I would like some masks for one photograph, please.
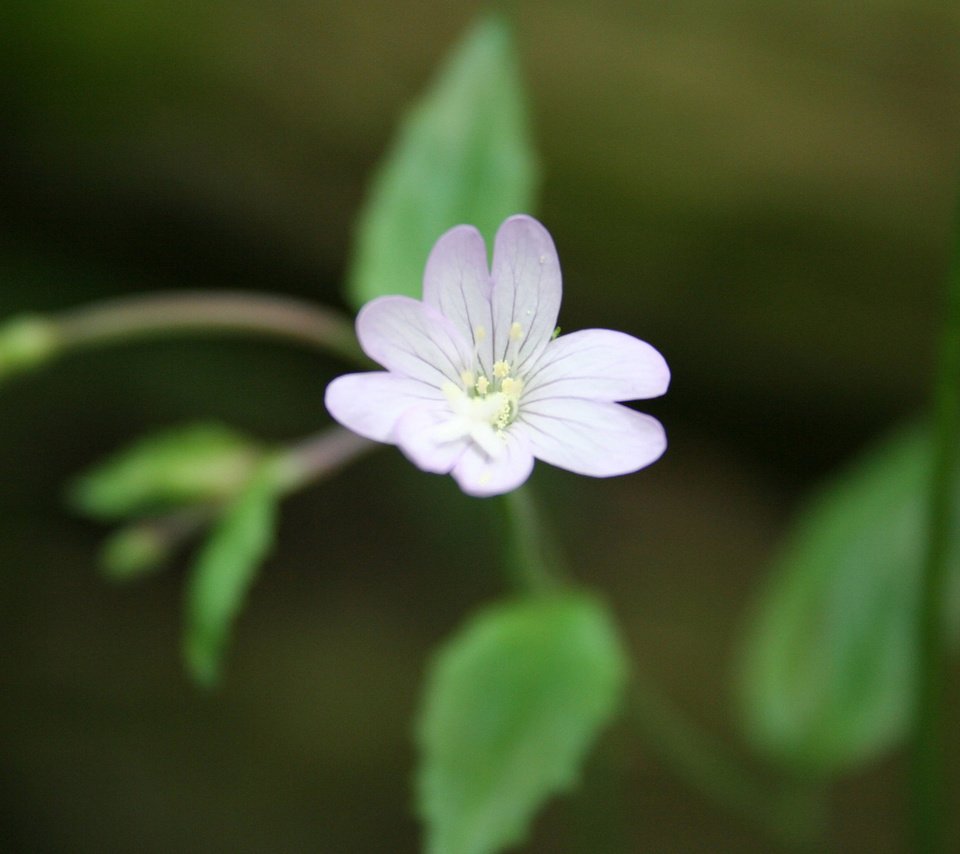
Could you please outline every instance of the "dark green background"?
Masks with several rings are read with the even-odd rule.
[[[517,30],[544,175],[540,216],[557,242],[565,277],[564,330],[607,325],[645,337],[666,355],[675,377],[668,397],[644,407],[665,421],[672,445],[651,470],[613,481],[592,481],[539,466],[533,477],[582,581],[606,592],[637,662],[704,726],[736,744],[729,676],[742,617],[798,502],[823,474],[926,401],[960,158],[960,10],[948,0],[610,2],[516,3]],[[70,475],[146,431],[187,421],[221,419],[268,440],[292,439],[326,425],[323,385],[344,367],[307,352],[265,342],[191,341],[127,345],[79,356],[0,390],[0,848],[28,852],[415,851],[410,725],[428,652],[475,606],[500,594],[496,514],[445,480],[419,473],[390,448],[286,503],[277,547],[240,622],[223,690],[206,697],[186,683],[177,658],[183,564],[141,587],[110,588],[96,576],[95,553],[104,531],[70,517],[59,498]],[[4,8],[0,44],[0,317],[158,289],[254,289],[338,304],[354,219],[372,170],[399,119],[481,4],[437,3],[15,1]],[[581,794],[557,802],[539,819],[529,850],[543,852],[743,852],[771,849],[753,827],[679,784],[642,744],[618,730],[590,765]],[[837,784],[829,818],[830,851],[897,851],[901,837],[900,761],[894,758]]]

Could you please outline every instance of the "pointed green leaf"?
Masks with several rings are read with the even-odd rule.
[[[404,294],[419,298],[425,261],[433,244],[446,229],[461,223],[475,224],[489,241],[502,221],[511,214],[531,211],[534,202],[537,168],[531,142],[514,41],[507,22],[499,16],[487,15],[468,32],[421,101],[406,116],[395,143],[378,172],[359,221],[354,258],[348,282],[348,298],[357,306],[383,294]]]
[[[916,656],[915,625],[924,548],[931,447],[928,434],[916,428],[882,444],[821,493],[799,518],[785,552],[760,599],[747,635],[742,664],[741,696],[746,732],[753,742],[774,757],[805,770],[836,774],[877,756],[904,738],[908,727]],[[960,563],[954,558],[953,597],[945,606],[945,618],[955,627]]]
[[[418,735],[422,754],[419,776],[419,810],[427,825],[427,851],[431,854],[491,854],[521,840],[535,813],[550,795],[570,788],[597,733],[611,718],[622,698],[626,668],[624,655],[608,612],[594,600],[582,595],[566,594],[500,605],[481,612],[443,648],[430,674]]]
[[[272,464],[263,464],[246,487],[230,504],[202,550],[188,582],[183,647],[186,666],[197,683],[210,687],[218,681],[223,657],[234,620],[241,609],[261,563],[272,547],[280,487]]]
[[[173,508],[185,504],[222,500],[229,497],[247,480],[261,452],[250,440],[227,428],[210,423],[178,428],[145,438],[110,458],[74,481],[68,492],[68,501],[83,514],[100,519],[113,519]]]

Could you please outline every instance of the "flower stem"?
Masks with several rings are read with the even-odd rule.
[[[669,700],[649,677],[634,667],[627,709],[630,723],[642,738],[647,749],[681,780],[693,789],[701,792],[715,803],[757,825],[771,839],[788,849],[808,847],[821,831],[824,819],[820,794],[815,789],[802,786],[798,783],[772,780],[744,764],[734,751],[689,720]]]
[[[791,783],[775,786],[742,763],[734,753],[683,716],[662,694],[654,682],[634,668],[626,706],[629,722],[647,746],[676,776],[720,805],[755,822],[774,840],[789,847],[806,844],[818,833],[822,822],[821,807],[816,794]],[[559,589],[568,577],[561,550],[555,537],[551,536],[529,487],[525,486],[503,496],[501,503],[508,532],[505,566],[516,589],[525,595],[541,595]]]
[[[383,445],[361,437],[344,428],[334,427],[289,446],[280,452],[276,459],[283,493],[290,493],[331,475],[361,456]]]
[[[933,854],[947,850],[944,820],[946,805],[943,754],[944,683],[946,678],[944,609],[953,532],[952,520],[956,518],[956,492],[960,443],[960,233],[958,229],[947,287],[946,315],[940,347],[938,373],[935,389],[935,435],[930,485],[927,548],[923,571],[917,632],[918,662],[912,740],[911,790],[914,845],[919,854]]]
[[[105,345],[135,337],[157,337],[188,333],[235,333],[263,335],[287,340],[325,351],[351,362],[365,366],[369,364],[359,347],[350,321],[336,312],[290,298],[244,293],[183,292],[179,293],[119,298],[61,314],[54,321],[58,342],[62,348],[78,348]]]
[[[507,531],[504,566],[516,588],[526,594],[539,595],[556,590],[562,586],[566,573],[560,550],[546,527],[536,501],[527,485],[501,496],[501,505]]]
[[[222,514],[224,503],[215,502],[180,508],[161,515],[142,519],[118,531],[109,539],[102,555],[104,573],[113,580],[126,581],[143,576],[165,564],[172,554],[212,524]],[[364,454],[383,445],[362,438],[343,428],[335,427],[272,452],[270,460],[281,494],[288,495],[333,474]]]

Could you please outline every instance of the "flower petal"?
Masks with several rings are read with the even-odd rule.
[[[419,381],[384,372],[370,372],[344,375],[333,380],[327,387],[325,395],[325,405],[330,413],[339,423],[363,437],[382,442],[391,442],[394,429],[402,414],[409,409],[428,402],[443,403],[442,393],[434,387]]]
[[[452,475],[464,492],[477,497],[483,497],[505,493],[513,490],[527,480],[533,468],[534,458],[524,437],[510,430],[504,433],[505,444],[502,452],[495,459],[489,456],[475,444],[470,444],[452,471]]]
[[[394,436],[396,443],[411,462],[424,471],[442,474],[449,473],[462,456],[469,444],[465,430],[449,429],[457,418],[443,400],[439,403],[417,406],[405,412],[396,425]]]
[[[666,448],[666,437],[661,424],[651,416],[636,412],[620,404],[571,398],[549,398],[529,404],[524,400],[518,422],[526,437],[535,456],[548,463],[584,475],[605,477],[629,473],[648,465],[660,457]]]
[[[549,397],[575,397],[601,401],[622,401],[651,398],[664,394],[669,384],[670,371],[661,354],[646,342],[621,332],[602,329],[589,329],[568,334],[551,341],[531,372],[525,378],[524,402],[529,403]]]
[[[493,355],[496,360],[508,361],[522,374],[524,366],[533,364],[549,342],[555,328],[561,300],[562,284],[558,257],[551,236],[541,224],[529,216],[519,215],[505,221],[496,235],[492,267],[493,287]]]
[[[460,373],[472,366],[473,350],[454,325],[435,308],[408,297],[400,296],[379,297],[367,304],[358,314],[356,325],[359,340],[366,354],[392,372],[428,383],[439,389],[447,380],[460,384]]]
[[[478,230],[472,226],[460,225],[448,231],[438,239],[427,261],[423,283],[423,302],[437,309],[457,327],[466,341],[476,344],[482,373],[490,375],[493,363],[491,343],[492,317],[490,304],[492,284],[488,268],[486,246]],[[477,342],[477,328],[484,330]]]

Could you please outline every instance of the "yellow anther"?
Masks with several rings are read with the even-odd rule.
[[[511,408],[509,403],[505,403],[498,412],[495,419],[494,425],[498,431],[502,431],[510,422]]]
[[[521,326],[518,322],[514,322],[511,326],[509,332],[509,337],[513,340],[519,340],[523,334],[523,330]]]
[[[512,396],[518,395],[522,387],[522,382],[518,379],[507,377],[502,380],[501,386],[501,390],[504,394]]]
[[[468,389],[473,386],[476,380],[475,376],[473,372],[468,370],[463,370],[460,375],[461,380],[464,385]]]
[[[493,373],[496,379],[502,379],[510,374],[510,366],[508,362],[503,361],[499,361],[493,364]]]
[[[478,325],[474,331],[474,337],[476,344],[486,339],[486,331],[484,326]]]
[[[489,381],[485,376],[481,376],[476,382],[475,386],[477,391],[480,396],[485,396],[490,385]]]

